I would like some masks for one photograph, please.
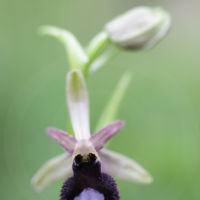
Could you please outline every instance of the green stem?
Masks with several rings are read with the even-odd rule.
[[[82,67],[84,76],[87,77],[89,69],[92,63],[100,54],[106,47],[110,42],[109,36],[108,35],[104,30],[97,35],[92,40],[89,45],[86,51],[87,51],[88,59],[89,57],[88,62],[85,63]]]

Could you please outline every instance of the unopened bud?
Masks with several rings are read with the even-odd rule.
[[[118,17],[113,20],[107,24],[106,24],[105,28],[112,42],[118,45],[123,48],[128,49],[137,49],[150,48],[162,38],[164,37],[168,30],[170,26],[170,17],[167,12],[160,8],[139,7],[133,9]]]

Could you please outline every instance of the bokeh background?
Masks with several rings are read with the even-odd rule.
[[[56,183],[48,187],[41,193],[35,193],[30,184],[30,179],[36,171],[46,160],[63,152],[59,145],[46,136],[45,128],[50,125],[67,130],[66,124],[68,116],[65,101],[65,75],[68,69],[68,64],[63,46],[53,38],[41,37],[36,33],[39,26],[48,24],[57,26],[71,30],[85,46],[91,38],[100,31],[106,22],[115,16],[135,6],[142,5],[162,6],[171,13],[173,23],[170,33],[160,44],[150,51],[137,53],[129,52],[122,52],[97,73],[89,78],[88,83],[91,105],[91,123],[93,129],[105,105],[122,74],[129,69],[133,74],[133,79],[120,108],[119,119],[126,119],[126,127],[111,141],[110,149],[121,152],[135,159],[151,172],[154,178],[153,185],[136,185],[117,180],[122,198],[126,200],[137,199],[187,200],[189,199],[196,200],[200,199],[200,111],[200,57],[199,53],[200,39],[199,13],[200,0],[122,0],[58,0],[54,1],[44,0],[19,0],[15,1],[7,0],[0,0],[0,129],[0,199],[8,200],[12,199],[19,200],[27,199],[32,200],[57,200],[62,182]]]

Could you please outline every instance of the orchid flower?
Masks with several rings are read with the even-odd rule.
[[[72,162],[77,155],[87,155],[92,152],[101,162],[102,171],[110,175],[120,179],[136,183],[142,183],[147,184],[152,182],[152,177],[147,171],[136,162],[122,154],[105,149],[103,149],[109,139],[115,135],[124,125],[124,122],[120,120],[113,122],[102,128],[92,135],[90,131],[89,108],[89,100],[85,80],[81,70],[77,69],[72,69],[67,75],[66,87],[67,101],[71,122],[75,137],[64,131],[51,127],[47,128],[46,132],[52,139],[60,143],[66,152],[46,162],[38,171],[32,179],[32,184],[38,191],[51,183],[70,176],[72,173]],[[93,191],[90,191],[92,196]]]

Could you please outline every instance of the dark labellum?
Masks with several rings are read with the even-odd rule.
[[[95,154],[91,153],[87,154],[89,155],[84,155],[78,154],[75,158],[72,166],[73,170],[73,176],[66,180],[63,185],[62,190],[61,188],[60,200],[118,200],[120,199],[119,194],[116,183],[115,182],[113,178],[109,175],[101,172],[101,164],[99,160],[97,158]]]

